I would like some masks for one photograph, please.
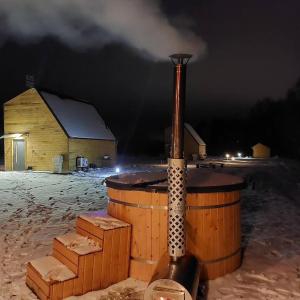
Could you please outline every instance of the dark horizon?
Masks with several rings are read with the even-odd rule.
[[[174,28],[187,28],[194,34],[202,38],[207,48],[206,53],[195,62],[190,63],[188,67],[186,121],[195,126],[204,121],[208,121],[219,117],[227,119],[245,117],[256,102],[265,98],[271,98],[277,100],[286,98],[288,90],[295,85],[300,75],[300,39],[300,29],[297,14],[300,4],[297,0],[279,1],[244,1],[230,0],[225,3],[221,1],[190,1],[184,4],[180,1],[165,0],[160,2],[161,13]],[[8,30],[4,26],[0,33],[0,78],[2,85],[0,92],[0,102],[2,103],[16,96],[25,90],[25,74],[34,75],[37,87],[41,87],[77,98],[81,98],[95,104],[106,122],[120,140],[121,150],[132,149],[132,145],[141,141],[154,144],[162,141],[162,130],[171,123],[172,79],[172,66],[166,57],[166,61],[156,61],[147,57],[142,53],[122,40],[115,40],[100,47],[95,44],[82,49],[65,43],[54,34],[45,34],[40,39],[23,37],[21,33]]]

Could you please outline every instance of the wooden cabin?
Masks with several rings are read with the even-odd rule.
[[[55,171],[57,164],[62,164],[61,171],[71,171],[76,169],[76,157],[82,156],[88,159],[88,163],[100,167],[108,161],[112,164],[116,161],[116,140],[112,132],[106,125],[96,109],[93,105],[86,102],[75,100],[32,88],[28,90],[16,97],[4,103],[4,141],[5,163],[5,170],[22,170]]]
[[[207,155],[206,152],[206,145],[202,138],[199,135],[190,124],[186,123],[184,125],[184,153],[185,159],[190,160],[197,158],[195,159],[205,159]],[[171,127],[170,127],[165,130],[165,152],[167,157],[169,156],[171,139]]]
[[[253,158],[270,158],[271,154],[271,152],[270,147],[267,146],[261,143],[258,143],[252,147],[253,155],[252,153]]]

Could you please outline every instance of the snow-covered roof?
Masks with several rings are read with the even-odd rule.
[[[98,139],[101,140],[115,140],[114,136],[110,129],[108,128],[99,114],[93,105],[80,101],[74,100],[67,98],[63,98],[51,93],[41,91],[40,94],[51,110],[57,119],[68,135],[69,137],[74,138]]]
[[[187,131],[189,132],[199,145],[206,145],[205,143],[199,135],[190,124],[186,123],[184,124]]]

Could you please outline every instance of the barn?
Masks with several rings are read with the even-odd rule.
[[[72,99],[32,88],[28,90],[16,97],[4,103],[4,143],[5,170],[19,170],[54,171],[56,168],[57,161],[62,161],[62,171],[71,171],[76,169],[76,157],[81,156],[87,158],[89,164],[93,164],[100,167],[104,164],[114,164],[116,159],[117,143],[113,134],[107,126],[94,106],[86,102]]]
[[[184,153],[185,159],[190,160],[194,159],[193,158],[193,157],[201,159],[205,159],[207,155],[206,152],[206,144],[203,140],[191,125],[185,122],[184,127]],[[168,127],[165,131],[165,152],[167,157],[169,157],[170,148],[171,134],[171,127]]]
[[[270,158],[271,154],[271,151],[269,147],[261,143],[257,143],[256,145],[252,146],[253,155],[252,153],[253,158]]]

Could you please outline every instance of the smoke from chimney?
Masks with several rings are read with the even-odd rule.
[[[0,13],[1,24],[0,35],[0,45],[2,36],[2,44],[9,36],[14,38],[19,42],[30,43],[47,36],[54,36],[71,47],[80,49],[100,47],[110,43],[123,43],[136,50],[142,55],[155,60],[165,60],[170,53],[178,52],[193,53],[195,57],[203,55],[205,48],[205,44],[201,37],[186,28],[178,28],[171,24],[160,8],[160,0],[1,0]]]

